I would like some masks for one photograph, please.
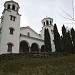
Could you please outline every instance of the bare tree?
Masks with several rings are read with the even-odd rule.
[[[62,11],[65,15],[66,14],[67,17],[64,16],[59,13],[58,14],[65,19],[67,19],[71,21],[73,23],[66,23],[69,24],[75,24],[74,13],[74,0],[72,0],[72,4],[73,16],[72,16],[65,11],[65,10],[60,7],[59,7]]]

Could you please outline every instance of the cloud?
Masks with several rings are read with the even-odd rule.
[[[62,29],[60,28],[63,24],[64,23],[68,21],[57,14],[59,11],[60,14],[65,16],[62,12],[59,7],[60,6],[65,10],[67,10],[65,11],[72,15],[72,0],[13,0],[19,3],[18,4],[20,5],[20,14],[22,14],[21,19],[21,26],[24,26],[29,25],[30,26],[38,32],[38,30],[39,32],[42,26],[41,21],[41,20],[47,16],[53,18],[54,19],[54,23],[56,23],[57,24],[59,29]],[[0,6],[1,4],[0,9],[0,16],[2,14],[4,2],[9,0],[0,0]],[[74,25],[65,24],[65,25],[70,27]]]

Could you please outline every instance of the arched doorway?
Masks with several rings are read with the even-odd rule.
[[[41,52],[45,52],[45,45],[42,45],[41,48]]]
[[[24,53],[25,52],[29,52],[29,49],[28,42],[23,40],[23,41],[20,42],[20,52]]]
[[[37,43],[32,43],[31,48],[31,52],[39,52],[39,47]]]

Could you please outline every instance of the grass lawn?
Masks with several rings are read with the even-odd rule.
[[[71,56],[66,56],[54,58],[55,57],[47,58],[26,58],[24,59],[25,58],[18,59],[11,61],[12,60],[8,61],[0,61],[0,75],[75,75],[75,55],[69,55]]]

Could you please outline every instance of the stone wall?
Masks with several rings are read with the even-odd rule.
[[[14,53],[8,54],[4,54],[0,55],[0,61],[3,60],[13,60],[21,58],[47,58],[56,57],[54,58],[61,56],[61,57],[64,56],[69,56],[71,54],[69,53],[62,53],[50,52],[43,52],[39,53],[24,53],[12,54]]]

